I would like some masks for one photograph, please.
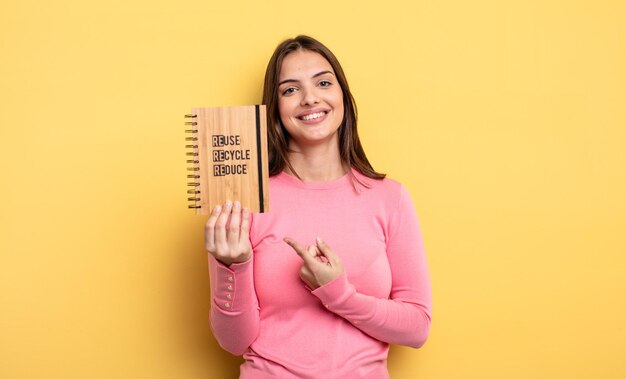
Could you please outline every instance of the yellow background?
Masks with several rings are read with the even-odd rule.
[[[203,241],[203,219],[187,209],[183,115],[193,106],[252,104],[260,101],[264,68],[277,42],[302,32],[326,42],[343,63],[360,111],[360,134],[373,166],[405,184],[412,194],[422,225],[432,278],[434,307],[431,337],[421,350],[393,346],[388,365],[393,378],[616,378],[626,377],[626,153],[626,3],[622,1],[316,1],[61,1],[0,0],[0,251],[0,378],[233,378],[241,360],[220,350],[208,329],[209,285]]]

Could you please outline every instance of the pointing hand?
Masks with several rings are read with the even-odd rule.
[[[314,289],[330,282],[342,274],[344,270],[341,260],[331,249],[327,244],[318,237],[316,243],[305,248],[296,241],[288,237],[283,240],[291,246],[294,250],[304,261],[299,273],[300,278],[311,288]]]

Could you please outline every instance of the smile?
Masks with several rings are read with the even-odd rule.
[[[302,120],[307,121],[316,119],[321,117],[325,115],[327,113],[323,111],[321,112],[319,112],[310,114],[300,117],[298,117]]]

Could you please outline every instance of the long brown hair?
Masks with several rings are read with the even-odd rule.
[[[376,172],[368,161],[359,139],[357,131],[357,111],[356,104],[349,88],[343,69],[334,54],[323,44],[311,37],[304,35],[300,35],[294,38],[285,40],[277,46],[269,62],[266,70],[262,102],[266,105],[268,130],[269,156],[269,175],[273,176],[280,173],[287,167],[299,178],[288,159],[288,144],[290,136],[282,124],[278,107],[278,90],[279,76],[283,60],[288,54],[301,49],[316,52],[326,59],[332,67],[343,93],[344,115],[339,131],[339,148],[341,161],[348,167],[352,167],[365,176],[375,179],[383,179],[386,175]]]

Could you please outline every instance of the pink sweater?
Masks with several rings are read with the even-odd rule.
[[[284,173],[270,178],[271,211],[253,215],[250,234],[254,257],[247,262],[225,266],[210,256],[209,261],[212,299],[210,321],[214,335],[224,349],[236,355],[244,355],[240,378],[388,378],[386,363],[389,343],[419,347],[423,345],[429,333],[431,317],[431,290],[427,264],[417,218],[409,193],[400,183],[389,179],[379,180],[368,179],[352,169],[355,176],[371,187],[367,188],[357,184],[358,191],[354,191],[350,175],[328,182],[304,182]],[[302,260],[283,240],[287,235],[305,246],[314,243],[317,236],[323,239],[343,261],[345,273],[329,283],[311,291],[298,276]]]

